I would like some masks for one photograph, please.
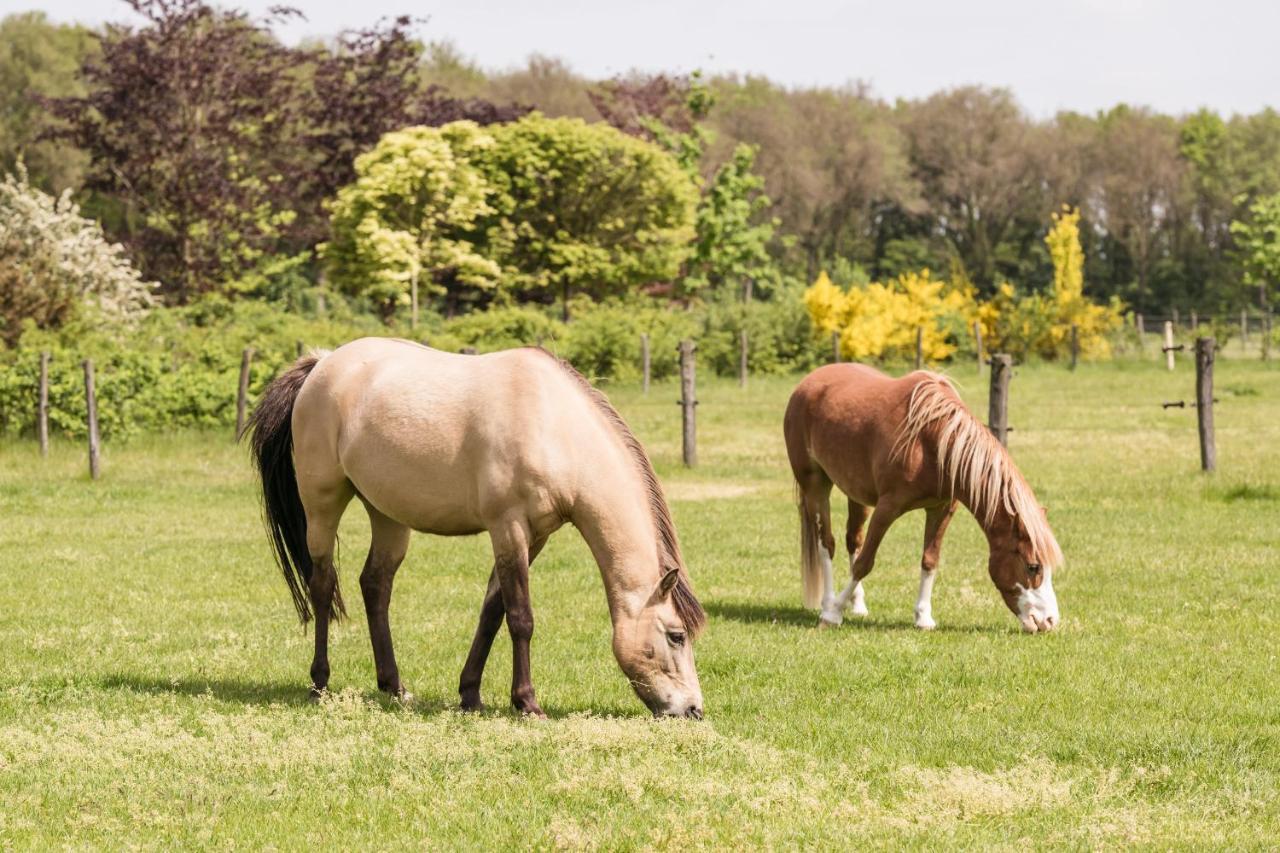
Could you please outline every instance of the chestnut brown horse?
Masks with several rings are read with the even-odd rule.
[[[460,679],[461,705],[479,709],[481,677],[493,640],[505,617],[513,645],[512,703],[519,712],[542,716],[532,685],[529,655],[534,624],[529,592],[529,567],[549,536],[566,521],[579,528],[600,568],[613,626],[613,653],[639,697],[656,714],[701,717],[703,705],[691,644],[706,619],[689,585],[671,515],[645,452],[609,401],[570,367],[542,350],[530,348],[476,356],[448,354],[402,340],[368,338],[300,359],[268,387],[251,420],[253,453],[261,476],[268,530],[301,620],[315,613],[315,648],[311,674],[313,692],[325,691],[330,675],[327,650],[329,621],[344,613],[333,557],[340,517],[354,496],[363,503],[371,521],[372,543],[360,578],[379,688],[394,695],[405,695],[393,650],[388,614],[393,578],[406,553],[411,530],[448,536],[488,532],[495,554],[475,636]]]
[[[801,553],[805,606],[821,608],[821,622],[838,625],[847,606],[857,615],[867,614],[862,582],[873,567],[878,546],[892,522],[909,510],[924,509],[926,517],[919,592],[913,617],[917,628],[933,629],[931,596],[943,536],[959,503],[975,515],[989,542],[988,574],[1026,632],[1050,631],[1060,619],[1051,576],[1063,556],[1038,502],[1007,451],[966,407],[947,378],[922,370],[895,380],[864,364],[836,364],[813,371],[794,391],[786,411],[783,433],[796,484],[801,526]],[[830,514],[830,494],[834,483],[849,498],[846,544],[850,555],[851,583],[838,595],[834,595],[832,562],[836,547]]]

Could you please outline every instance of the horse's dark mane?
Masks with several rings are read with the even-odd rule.
[[[690,635],[695,637],[705,625],[706,615],[691,587],[682,556],[674,524],[660,484],[645,450],[625,421],[603,393],[597,389],[568,362],[541,348],[536,348],[555,361],[566,374],[572,377],[619,437],[632,456],[647,492],[654,525],[657,531],[660,557],[664,566],[674,567],[679,573],[677,582],[671,593],[672,603]]]

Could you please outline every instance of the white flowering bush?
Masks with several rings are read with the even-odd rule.
[[[123,246],[109,242],[96,222],[81,215],[68,191],[56,198],[30,185],[25,169],[19,164],[17,173],[4,176],[0,184],[0,340],[11,346],[16,343],[27,321],[39,328],[57,328],[86,308],[99,314],[105,321],[129,324],[154,306],[154,284],[144,281],[125,256]]]

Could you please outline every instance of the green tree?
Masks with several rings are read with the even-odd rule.
[[[746,143],[737,145],[730,160],[719,167],[704,189],[696,214],[695,240],[682,285],[688,293],[751,281],[771,285],[776,284],[779,277],[777,267],[768,252],[778,220],[762,218],[772,204],[764,189],[764,179],[754,172],[756,149]]]
[[[542,294],[560,295],[566,319],[572,294],[580,292],[595,298],[624,293],[637,285],[675,278],[689,253],[698,192],[692,180],[671,155],[655,145],[602,124],[588,124],[580,119],[553,119],[534,113],[518,121],[491,128],[496,144],[483,152],[484,170],[498,191],[494,201],[498,212],[493,224],[495,240],[502,243],[500,255],[514,286]]]
[[[632,75],[602,83],[591,95],[594,105],[609,124],[631,135],[653,141],[671,153],[701,190],[695,217],[695,238],[691,255],[679,285],[685,295],[728,285],[744,285],[747,280],[772,285],[779,280],[777,267],[769,252],[778,220],[765,216],[773,203],[765,193],[765,180],[754,171],[758,147],[741,142],[734,146],[726,160],[710,172],[710,147],[716,135],[704,123],[715,102],[714,93],[697,72],[687,77]]]
[[[42,12],[31,12],[8,16],[0,22],[0,170],[8,172],[22,159],[33,182],[56,192],[79,186],[87,161],[87,156],[72,145],[41,139],[50,126],[47,113],[40,104],[40,98],[84,95],[85,87],[78,74],[81,63],[96,52],[96,44],[90,31],[80,26],[51,24]]]
[[[495,285],[501,273],[500,265],[490,258],[482,219],[496,213],[489,202],[495,190],[476,164],[478,155],[495,144],[492,136],[472,122],[461,121],[439,128],[415,127],[386,134],[373,150],[355,159],[356,180],[340,191],[333,205],[331,225],[334,239],[320,248],[335,283],[342,290],[367,296],[388,316],[408,297],[416,326],[419,288],[456,297],[460,286],[488,289]],[[448,313],[452,314],[457,299],[450,300]]]
[[[1265,308],[1268,303],[1268,288],[1280,282],[1280,192],[1260,199],[1249,207],[1250,218],[1246,221],[1236,221],[1231,224],[1231,230],[1236,239],[1238,248],[1243,260],[1245,284],[1257,287],[1260,306]]]

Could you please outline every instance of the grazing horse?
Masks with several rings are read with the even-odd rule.
[[[861,581],[871,572],[878,546],[891,523],[906,511],[925,509],[926,519],[919,591],[914,614],[917,628],[933,629],[931,596],[942,539],[958,504],[963,504],[977,519],[989,543],[988,571],[1005,602],[1027,632],[1050,631],[1060,620],[1051,571],[1062,563],[1062,554],[1037,500],[1007,451],[964,405],[948,380],[937,374],[919,370],[897,380],[863,364],[835,364],[813,371],[794,391],[785,413],[784,432],[789,459],[796,482],[801,526],[801,554],[805,605],[821,609],[821,622],[838,626],[849,603],[855,616],[868,613]],[[836,597],[831,573],[836,546],[830,516],[830,493],[834,483],[849,498],[846,543],[851,559],[851,583]]]
[[[411,530],[448,536],[488,532],[495,556],[474,639],[459,682],[462,708],[479,709],[481,677],[493,640],[505,617],[513,645],[512,704],[521,713],[542,716],[531,680],[529,652],[534,625],[528,582],[529,566],[552,533],[567,521],[579,529],[599,566],[612,619],[614,656],[638,695],[654,714],[701,718],[703,703],[691,645],[706,618],[690,587],[669,510],[644,449],[606,398],[569,366],[541,349],[529,348],[476,356],[448,354],[402,340],[365,338],[328,352],[302,357],[268,387],[251,420],[253,453],[261,476],[268,531],[302,622],[315,613],[315,650],[311,673],[313,692],[325,691],[330,675],[327,648],[329,621],[345,614],[334,563],[335,538],[341,516],[353,496],[365,504],[373,537],[360,579],[380,690],[404,696],[387,617],[393,578],[407,551]]]

